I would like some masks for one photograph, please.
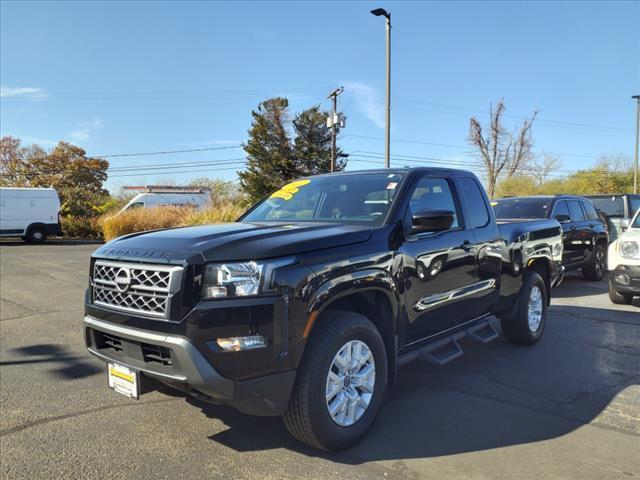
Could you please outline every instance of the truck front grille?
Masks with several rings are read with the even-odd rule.
[[[169,319],[171,302],[174,295],[180,290],[183,268],[178,266],[152,265],[122,262],[113,262],[102,260],[96,260],[93,271],[92,285],[94,303],[111,309],[158,318]]]

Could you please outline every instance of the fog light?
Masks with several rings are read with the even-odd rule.
[[[629,285],[630,283],[630,278],[627,274],[621,273],[615,273],[614,278],[616,283],[618,283],[624,285]]]
[[[222,338],[217,339],[217,343],[219,347],[226,351],[238,351],[262,348],[266,347],[266,342],[264,337],[260,335],[255,335],[251,336]]]

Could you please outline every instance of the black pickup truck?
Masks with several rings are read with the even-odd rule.
[[[108,384],[117,391],[134,398],[157,380],[207,402],[230,405],[242,412],[255,415],[282,415],[289,431],[300,441],[321,449],[337,450],[349,447],[368,431],[379,412],[386,386],[394,380],[398,367],[414,359],[443,364],[461,355],[461,338],[485,343],[499,336],[491,320],[498,316],[504,334],[513,344],[532,345],[542,337],[553,282],[561,273],[562,242],[560,225],[554,219],[497,223],[485,193],[473,173],[449,169],[413,168],[363,171],[316,176],[289,183],[253,207],[235,223],[170,229],[129,235],[107,243],[92,254],[84,324],[86,344],[90,352],[107,363]]]

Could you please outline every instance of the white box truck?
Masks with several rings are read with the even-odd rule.
[[[0,236],[20,236],[27,242],[40,243],[44,242],[48,235],[61,235],[60,214],[60,202],[57,192],[52,188],[9,188],[1,187],[0,192]]]

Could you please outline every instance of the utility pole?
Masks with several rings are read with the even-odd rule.
[[[635,95],[631,97],[637,101],[636,124],[635,154],[634,155],[634,194],[638,194],[638,172],[639,166],[638,153],[640,137],[640,95]]]
[[[391,13],[382,8],[371,10],[371,13],[376,16],[382,16],[386,18],[386,119],[386,133],[385,164],[385,168],[390,168],[390,112],[391,108],[390,104],[391,100]]]
[[[327,119],[327,124],[331,129],[331,157],[330,172],[333,173],[336,165],[337,149],[336,143],[337,131],[336,127],[340,122],[339,116],[337,110],[337,97],[344,91],[344,87],[339,87],[329,94],[327,98],[332,100],[333,109],[331,115],[331,117]]]

